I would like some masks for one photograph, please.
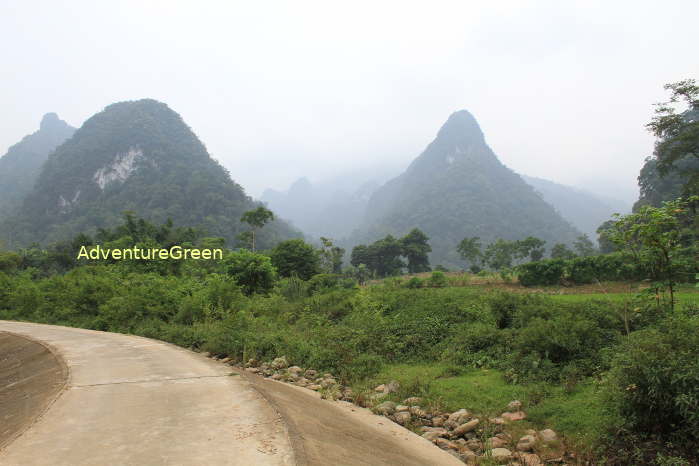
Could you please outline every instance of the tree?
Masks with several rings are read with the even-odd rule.
[[[556,259],[562,259],[567,260],[572,259],[576,257],[576,255],[573,251],[568,248],[568,246],[562,243],[557,243],[559,244],[554,245],[551,251],[551,258]]]
[[[573,244],[573,247],[579,256],[588,257],[596,254],[597,251],[594,245],[587,235],[588,234],[584,234],[579,236]]]
[[[271,253],[271,257],[272,263],[276,268],[280,276],[285,277],[296,275],[303,280],[307,280],[316,274],[320,272],[320,260],[318,252],[313,246],[300,239],[292,239],[281,242],[275,246]]]
[[[665,85],[665,89],[672,92],[669,101],[656,104],[655,117],[646,126],[651,133],[658,138],[655,147],[654,154],[659,172],[663,176],[676,169],[680,162],[689,158],[699,159],[699,87],[694,79],[690,79]],[[699,188],[699,170],[693,169],[689,175],[684,188],[686,194],[695,194]],[[687,108],[679,114],[674,105],[681,101],[685,102]]]
[[[430,271],[428,253],[432,251],[432,247],[428,244],[429,238],[426,234],[417,228],[415,228],[406,235],[400,239],[400,244],[402,251],[402,255],[406,257],[408,261],[407,267],[409,273],[417,273]]]
[[[614,220],[608,220],[599,226],[596,231],[598,235],[598,241],[600,253],[605,254],[613,252],[617,250],[615,243],[610,239],[609,234],[609,230],[611,230],[615,222]]]
[[[262,294],[266,294],[273,288],[276,277],[276,273],[269,257],[261,254],[257,254],[243,249],[243,250],[232,252],[224,258],[224,266],[227,274],[232,277],[241,288],[244,294],[249,295],[257,293]]]
[[[513,242],[501,239],[498,239],[486,247],[484,254],[484,262],[491,268],[498,271],[512,266],[515,250],[515,243]]]
[[[657,289],[668,289],[670,297],[670,306],[674,309],[674,291],[678,276],[681,260],[683,216],[688,215],[688,204],[699,201],[699,196],[694,196],[686,200],[682,199],[665,202],[662,207],[655,207],[647,205],[640,208],[638,212],[622,216],[615,214],[616,221],[608,232],[610,239],[623,251],[627,252],[642,266],[647,270],[650,278],[656,280]]]
[[[345,252],[345,249],[334,245],[331,239],[323,237],[320,238],[321,243],[320,256],[322,270],[326,273],[333,273],[338,274],[342,272],[342,263]]]
[[[457,249],[462,259],[469,262],[471,270],[480,269],[480,268],[477,264],[483,262],[483,253],[481,249],[482,247],[479,237],[472,237],[470,238],[464,238],[457,247]]]
[[[530,236],[524,239],[516,241],[514,247],[516,259],[524,259],[528,257],[533,261],[538,261],[543,257],[545,250],[545,241],[535,237]]]
[[[351,264],[356,267],[363,264],[374,274],[380,277],[384,277],[399,274],[405,263],[400,259],[403,252],[401,244],[396,238],[391,235],[387,235],[386,237],[369,245],[359,245],[353,248],[351,255]]]
[[[267,223],[275,219],[274,213],[263,206],[261,206],[255,209],[247,211],[241,216],[241,222],[246,223],[251,227],[251,249],[254,253],[256,248],[255,240],[256,230],[262,228]]]

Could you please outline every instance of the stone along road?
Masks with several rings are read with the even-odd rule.
[[[435,465],[456,466],[464,464],[417,435],[369,411],[346,403],[321,400],[315,392],[237,372],[232,368],[193,352],[162,342],[134,336],[30,323],[0,321],[0,466],[56,466],[261,465],[363,465],[408,466]]]

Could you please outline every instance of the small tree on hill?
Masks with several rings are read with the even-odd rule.
[[[462,259],[469,262],[470,266],[470,270],[474,273],[478,273],[480,269],[479,263],[482,263],[483,259],[482,246],[479,237],[473,237],[469,238],[464,238],[457,247],[457,249]]]
[[[345,249],[334,245],[331,239],[324,237],[320,237],[321,244],[320,255],[321,263],[321,267],[325,273],[333,273],[338,274],[342,272],[342,265]]]
[[[251,242],[251,250],[255,253],[256,245],[256,230],[261,229],[266,224],[274,219],[274,215],[273,212],[263,206],[257,208],[244,213],[241,218],[241,222],[247,223],[251,228],[249,237]]]
[[[430,271],[428,253],[432,251],[432,247],[428,244],[429,238],[425,233],[415,227],[414,229],[400,240],[400,245],[402,249],[402,255],[406,257],[408,261],[407,267],[409,273],[417,273]]]
[[[553,246],[551,253],[551,258],[556,259],[561,259],[568,260],[572,259],[576,257],[576,255],[573,251],[568,248],[568,246],[562,243],[558,243]]]
[[[586,234],[582,234],[584,235],[579,236],[573,244],[573,247],[579,256],[588,257],[596,254],[597,250],[592,242]]]
[[[665,202],[663,206],[658,208],[647,205],[640,208],[638,212],[622,216],[615,214],[617,219],[608,232],[609,238],[623,251],[627,252],[643,267],[647,270],[650,278],[656,280],[656,289],[668,289],[670,297],[670,307],[674,308],[674,292],[682,259],[679,251],[683,248],[682,239],[682,216],[686,215],[688,203],[698,201],[699,197],[694,196],[686,200],[678,199],[673,201]]]

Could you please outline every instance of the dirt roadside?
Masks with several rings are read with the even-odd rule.
[[[462,462],[421,437],[383,417],[375,415],[370,411],[347,402],[322,400],[319,394],[313,391],[253,375],[241,370],[243,375],[281,415],[287,427],[298,466],[324,466],[328,465],[347,466],[393,466],[397,465],[406,466],[463,466]]]
[[[45,345],[22,336],[0,331],[0,450],[27,429],[42,415],[61,392],[68,378],[68,370],[62,358]]]

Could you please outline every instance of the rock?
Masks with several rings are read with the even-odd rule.
[[[535,454],[531,453],[522,453],[518,455],[519,459],[523,466],[541,466],[544,464],[539,456]]]
[[[222,359],[219,361],[224,364],[229,362],[233,359],[229,357],[226,357]]]
[[[377,392],[383,393],[385,390],[385,386],[386,385],[382,384],[374,388],[374,391]]]
[[[281,356],[281,357],[276,358],[272,361],[271,366],[272,368],[276,370],[284,369],[290,366],[285,356]]]
[[[474,419],[459,426],[453,430],[452,435],[456,437],[460,437],[467,433],[473,431],[477,427],[479,423],[479,419]]]
[[[460,452],[461,460],[470,465],[475,465],[477,461],[477,454],[472,451],[466,448],[464,448],[460,450]]]
[[[432,426],[437,427],[441,427],[444,425],[445,419],[443,416],[436,416],[432,418]]]
[[[388,394],[391,393],[395,393],[399,391],[400,385],[397,381],[392,381],[390,382],[384,386],[384,388],[383,392]]]
[[[551,429],[544,429],[546,430],[539,431],[538,435],[543,443],[546,444],[554,443],[558,441],[558,437],[556,433],[556,432]]]
[[[520,411],[522,407],[522,404],[520,400],[515,400],[508,403],[507,408],[508,411],[513,412]]]
[[[395,422],[399,424],[404,426],[405,425],[410,421],[412,416],[409,412],[399,412],[395,413],[394,418]]]
[[[435,438],[434,442],[437,446],[445,450],[453,450],[458,451],[460,450],[460,446],[454,442],[451,441],[441,437],[436,439]]]
[[[329,378],[324,378],[320,383],[321,387],[324,388],[328,388],[332,386],[337,385],[337,381],[335,379]]]
[[[505,420],[510,422],[515,421],[526,419],[526,413],[522,411],[518,411],[514,412],[506,412],[501,415],[501,417]]]
[[[260,372],[260,369],[255,367],[249,367],[245,369],[251,373],[255,373],[256,374]]]
[[[313,379],[317,377],[317,371],[316,371],[312,369],[307,369],[304,373],[304,377],[308,379]]]
[[[245,365],[245,367],[257,367],[259,364],[257,360],[253,358],[250,358]]]
[[[270,376],[270,379],[275,380],[279,380],[283,378],[283,375],[279,373],[275,373]]]
[[[492,437],[487,440],[487,445],[491,448],[500,448],[505,446],[509,443],[508,442],[496,436],[497,437]]]
[[[309,383],[309,382],[305,377],[301,377],[301,378],[297,380],[294,382],[297,386],[306,387]]]
[[[512,457],[512,452],[505,448],[493,448],[490,453],[493,459],[500,464],[506,464]]]
[[[502,425],[506,423],[505,419],[501,417],[495,417],[488,420],[493,424],[498,425]]]
[[[306,387],[307,388],[316,391],[320,390],[322,387],[320,385],[316,384],[311,384]]]
[[[408,405],[418,405],[422,402],[421,398],[417,397],[410,397],[404,400],[403,399],[403,404]]]
[[[522,452],[527,452],[532,451],[536,443],[536,438],[532,435],[526,435],[521,437],[517,444],[516,449]]]
[[[396,411],[399,412],[406,412],[410,410],[410,407],[405,405],[397,405],[396,407]]]
[[[342,399],[346,401],[352,401],[354,398],[354,393],[351,388],[344,388],[342,391]]]
[[[433,432],[438,434],[438,436],[445,437],[448,433],[447,429],[442,428],[438,428],[426,426],[423,426],[421,429],[425,432]]]
[[[334,376],[333,375],[329,373],[325,373],[324,375],[323,373],[323,378],[334,378]]]
[[[422,437],[428,440],[429,441],[434,443],[436,440],[437,439],[441,437],[438,432],[426,432],[422,434]]]
[[[414,416],[419,418],[423,418],[427,416],[427,413],[423,410],[422,410],[420,406],[412,406],[409,408],[409,412]]]
[[[298,366],[292,366],[287,369],[287,372],[290,374],[297,375],[295,376],[300,377],[302,372],[303,372],[303,369]]]
[[[394,402],[390,401],[386,401],[376,406],[375,411],[379,414],[386,416],[393,414],[396,410],[396,405]]]
[[[466,446],[471,450],[475,452],[478,452],[483,450],[483,445],[479,440],[474,438],[475,439],[470,439],[466,441]]]
[[[461,409],[449,415],[448,419],[445,422],[445,426],[449,427],[449,428],[453,429],[466,422],[470,419],[471,413],[465,409]]]

